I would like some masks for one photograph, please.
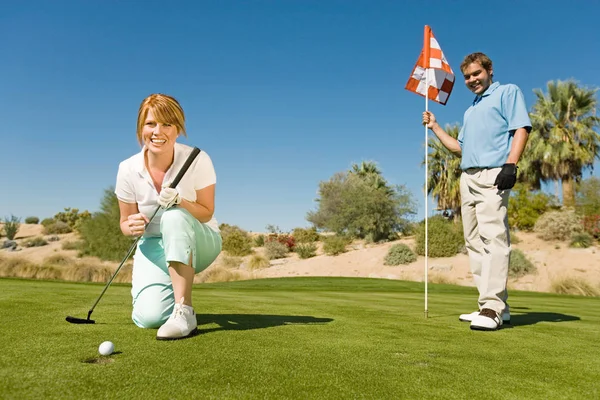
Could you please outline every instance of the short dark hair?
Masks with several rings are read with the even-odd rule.
[[[460,66],[461,72],[463,72],[470,64],[475,63],[479,63],[489,74],[493,68],[492,60],[485,54],[480,52],[476,52],[466,56]]]

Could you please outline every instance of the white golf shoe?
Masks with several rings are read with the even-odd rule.
[[[480,311],[476,311],[471,313],[466,314],[462,314],[459,316],[459,320],[465,322],[472,322],[474,318],[478,316],[480,313]],[[510,324],[510,312],[506,311],[502,313],[502,318],[503,324]]]
[[[474,317],[470,325],[470,329],[474,330],[491,331],[497,330],[503,323],[503,322],[499,315],[493,310],[485,308],[475,317]]]
[[[185,338],[189,336],[197,330],[197,324],[196,315],[192,307],[183,304],[184,299],[182,298],[180,302],[175,304],[172,314],[166,322],[158,329],[156,340],[173,340]]]

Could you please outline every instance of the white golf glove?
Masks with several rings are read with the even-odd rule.
[[[167,209],[172,207],[172,206],[180,204],[182,199],[178,192],[175,188],[164,187],[161,191],[159,196],[158,203],[162,208]]]

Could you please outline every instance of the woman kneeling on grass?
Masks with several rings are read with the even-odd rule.
[[[137,326],[144,328],[158,328],[157,339],[164,340],[185,338],[197,330],[196,315],[192,306],[192,287],[194,275],[207,268],[216,258],[221,251],[222,241],[217,222],[213,216],[216,176],[211,159],[204,151],[200,152],[175,189],[169,186],[194,148],[175,142],[180,134],[186,135],[184,112],[177,100],[164,94],[152,94],[142,102],[139,109],[137,125],[137,137],[142,148],[141,152],[121,162],[119,166],[115,191],[120,206],[120,228],[124,235],[140,237],[134,257],[132,283],[133,308],[132,319]],[[153,220],[148,220],[160,205],[159,210]]]

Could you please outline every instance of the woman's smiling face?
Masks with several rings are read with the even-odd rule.
[[[145,121],[144,122],[142,134],[144,144],[148,149],[150,151],[154,153],[172,152],[177,138],[179,134],[177,126],[172,124],[157,122],[152,111],[153,110],[148,110]]]

